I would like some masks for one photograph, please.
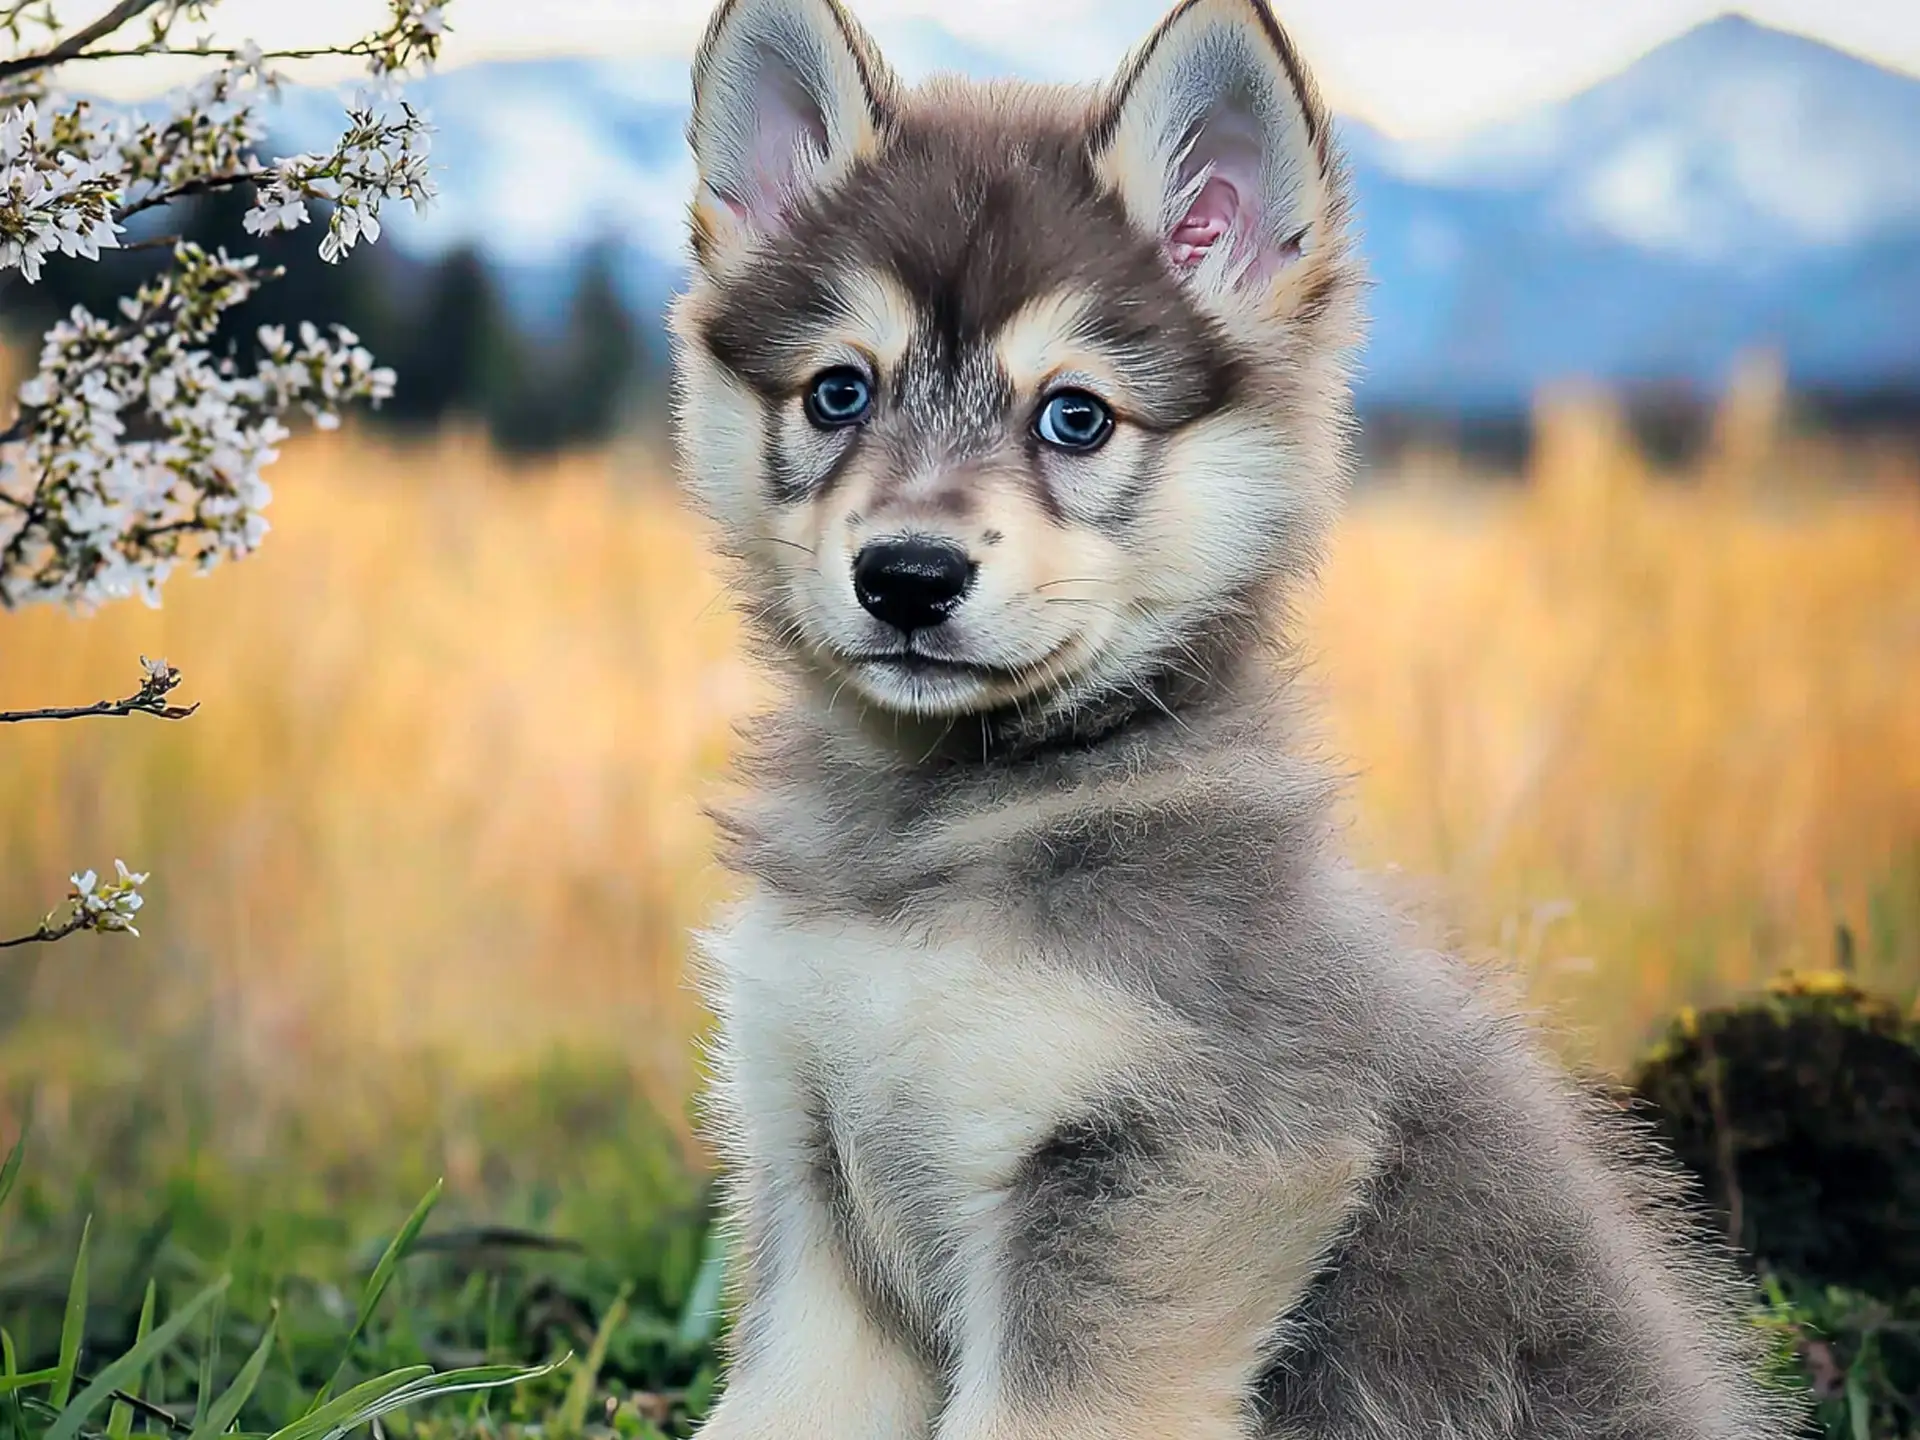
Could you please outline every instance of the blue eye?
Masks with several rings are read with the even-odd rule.
[[[858,423],[867,416],[872,404],[872,386],[864,374],[851,366],[840,366],[823,371],[812,380],[805,398],[805,411],[810,422],[820,429],[835,429]]]
[[[1046,401],[1035,421],[1035,430],[1040,439],[1056,447],[1070,451],[1087,452],[1099,448],[1111,434],[1114,422],[1111,410],[1098,398],[1084,391],[1064,390],[1053,395]]]

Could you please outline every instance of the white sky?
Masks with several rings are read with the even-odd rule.
[[[1277,8],[1337,108],[1402,136],[1446,134],[1559,97],[1626,64],[1657,43],[1734,5],[1726,0],[1278,0]],[[661,59],[690,53],[711,6],[702,0],[451,0],[447,65],[485,58],[542,54],[635,55]],[[1028,53],[1038,69],[1090,78],[1105,73],[1165,8],[1166,0],[851,0],[854,11],[879,29],[912,17],[937,18],[955,34],[1004,53]],[[1920,74],[1920,0],[1746,0],[1736,6],[1757,20],[1820,38],[1899,69]],[[325,43],[364,32],[385,10],[382,0],[224,0],[214,12],[222,37],[251,36],[270,48]],[[63,0],[62,13],[98,10]]]

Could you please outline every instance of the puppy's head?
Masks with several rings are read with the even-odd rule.
[[[690,136],[700,177],[690,211],[696,275],[675,309],[679,444],[688,481],[739,560],[749,610],[765,634],[839,693],[896,714],[952,717],[1013,712],[1066,716],[1214,664],[1257,628],[1283,578],[1313,564],[1344,474],[1349,413],[1345,359],[1354,336],[1357,278],[1346,250],[1344,193],[1325,108],[1263,0],[1186,0],[1103,88],[1088,91],[937,81],[906,91],[837,0],[726,0],[697,56]]]

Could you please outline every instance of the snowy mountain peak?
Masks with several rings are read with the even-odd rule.
[[[1621,72],[1558,104],[1446,145],[1403,145],[1386,162],[1405,177],[1463,187],[1538,191],[1572,232],[1609,237],[1659,252],[1743,268],[1766,268],[1808,248],[1856,243],[1920,221],[1920,81],[1810,40],[1731,13],[1682,33]]]

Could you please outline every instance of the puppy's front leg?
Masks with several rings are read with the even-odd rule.
[[[735,1196],[735,1220],[743,1241],[741,1303],[731,1342],[731,1359],[722,1397],[699,1434],[700,1440],[924,1440],[929,1430],[934,1388],[924,1369],[899,1340],[877,1323],[846,1270],[828,1215],[804,1184],[762,1176],[747,1178]]]
[[[979,1233],[955,1386],[935,1432],[936,1440],[1238,1440],[1250,1434],[1247,1402],[1279,1322],[1299,1299],[1354,1203],[1367,1165],[1357,1146],[1338,1145],[1313,1155],[1251,1157],[1195,1148],[1181,1156],[1147,1130],[1122,1124],[1068,1136],[1032,1158]]]

